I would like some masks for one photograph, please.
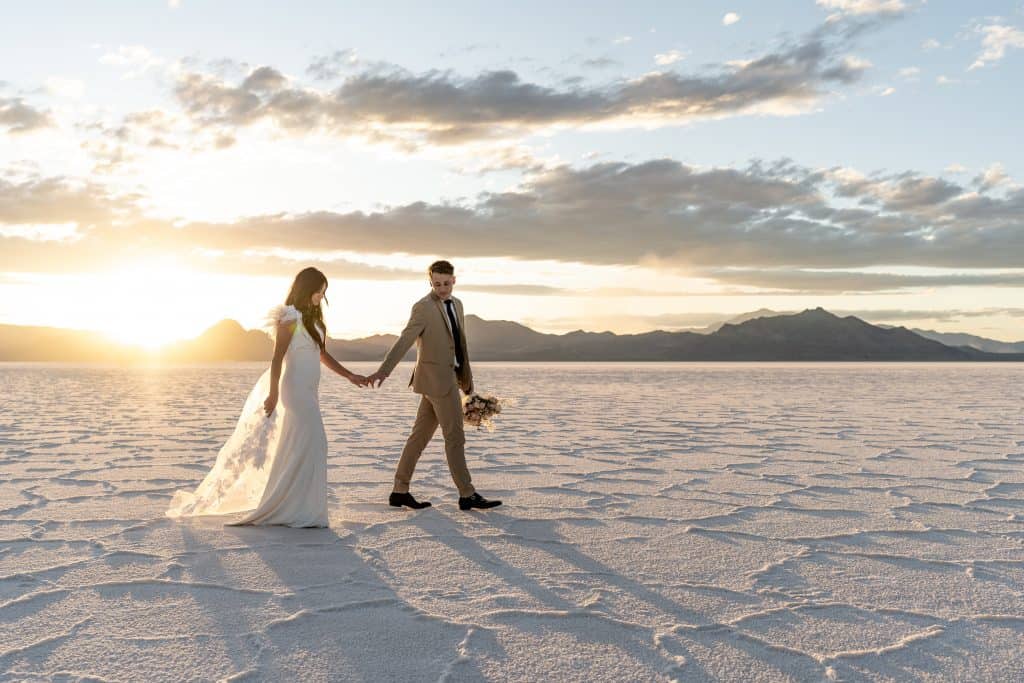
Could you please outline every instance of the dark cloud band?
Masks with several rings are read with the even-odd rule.
[[[534,171],[514,190],[479,195],[475,201],[456,204],[416,202],[372,212],[317,212],[255,216],[228,223],[189,223],[177,227],[141,216],[130,197],[111,197],[96,185],[74,185],[63,179],[36,178],[20,183],[0,181],[0,222],[15,224],[79,223],[78,246],[65,245],[68,252],[99,242],[113,249],[136,247],[231,254],[280,250],[324,253],[350,252],[435,254],[440,242],[450,257],[500,257],[610,265],[649,265],[710,277],[729,284],[808,291],[875,291],[921,286],[1021,286],[1019,274],[928,276],[851,272],[869,266],[924,266],[940,268],[1020,269],[1024,246],[1024,189],[1012,187],[985,193],[941,179],[909,173],[863,178],[843,169],[808,169],[787,161],[736,168],[699,169],[663,158],[637,164],[604,162],[581,168],[565,166]]]
[[[272,67],[262,65],[236,84],[217,76],[194,72],[181,75],[173,93],[196,125],[228,130],[268,120],[291,132],[322,130],[348,135],[453,144],[553,126],[617,123],[625,124],[684,123],[698,118],[726,116],[781,107],[790,110],[814,100],[833,88],[858,81],[867,65],[843,54],[858,34],[880,22],[879,18],[829,22],[796,41],[754,59],[726,64],[697,75],[662,70],[598,86],[553,87],[525,81],[513,70],[496,70],[465,77],[444,70],[415,73],[394,66],[378,65],[350,74],[332,91],[298,86]],[[339,53],[315,61],[307,71],[319,80],[342,74],[334,66],[352,55]]]

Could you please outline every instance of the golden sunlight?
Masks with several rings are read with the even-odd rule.
[[[93,281],[96,296],[105,302],[100,308],[108,312],[102,331],[114,341],[134,345],[154,350],[171,342],[195,336],[210,322],[210,313],[202,303],[208,295],[214,278],[208,274],[181,268],[170,258],[136,263],[102,274]]]

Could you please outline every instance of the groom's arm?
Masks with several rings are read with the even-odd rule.
[[[413,306],[408,323],[397,340],[391,348],[375,374],[382,379],[390,375],[394,368],[402,359],[423,331],[426,323],[423,307],[417,304]]]

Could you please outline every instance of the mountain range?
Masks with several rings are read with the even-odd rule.
[[[780,314],[762,309],[698,331],[656,331],[639,334],[576,331],[563,334],[544,334],[512,321],[488,321],[468,314],[466,324],[472,359],[482,361],[998,361],[1024,361],[1024,343],[1012,344],[977,337],[872,325],[854,316],[839,317],[819,307],[792,314]],[[157,360],[164,362],[268,361],[272,354],[272,341],[264,331],[246,330],[234,320],[222,320],[195,339],[172,344],[154,353],[112,342],[99,333],[52,328],[0,325],[0,361],[87,361],[128,362]],[[341,361],[380,361],[398,336],[383,334],[351,340],[328,339],[328,351]],[[413,349],[406,358],[415,358]]]
[[[1004,342],[964,333],[943,333],[930,330],[911,328],[913,332],[921,336],[938,341],[949,346],[966,346],[992,353],[1024,353],[1024,341],[1018,342]]]

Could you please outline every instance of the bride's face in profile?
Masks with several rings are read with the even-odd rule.
[[[319,290],[311,295],[311,304],[314,306],[319,306],[325,295],[327,287],[327,283],[324,283]]]

